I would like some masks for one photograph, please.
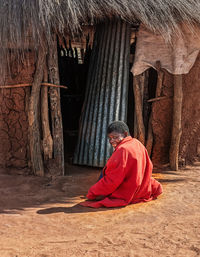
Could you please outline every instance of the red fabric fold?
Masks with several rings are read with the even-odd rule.
[[[106,197],[102,200],[98,201],[86,201],[80,204],[84,206],[96,208],[103,207],[116,207],[125,206],[132,203],[144,202],[152,200],[157,198],[162,192],[162,188],[161,184],[152,177],[152,170],[153,166],[146,149],[138,140],[133,138],[129,136],[123,139],[122,141],[117,147],[108,161],[104,170],[104,177],[91,187],[88,192],[87,197],[90,200],[94,200],[98,196],[102,195]]]

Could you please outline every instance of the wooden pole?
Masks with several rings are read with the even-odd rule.
[[[149,103],[158,101],[168,99],[172,97],[170,96],[161,96],[159,97],[153,98],[148,100],[147,102]]]
[[[149,156],[151,156],[152,149],[153,143],[153,135],[152,122],[153,110],[155,105],[153,101],[152,106],[152,110],[149,118],[148,129],[147,139],[146,144],[146,148],[148,152]],[[161,70],[161,65],[160,61],[157,61],[156,63],[157,75],[158,73],[157,79],[157,83],[156,87],[155,98],[153,99],[157,99],[159,98],[161,94],[163,81],[164,73],[162,69]]]
[[[64,165],[64,147],[63,136],[62,117],[61,113],[60,94],[60,89],[51,87],[49,91],[50,99],[51,115],[52,131],[53,139],[54,159],[55,159],[58,170],[58,174],[63,175],[65,174]],[[58,63],[57,44],[56,35],[53,35],[53,37],[52,44],[50,44],[48,54],[48,70],[50,84],[51,83],[59,85],[59,78]]]
[[[143,99],[143,120],[145,128],[145,138],[146,140],[147,128],[148,130],[149,114],[151,105],[148,101],[149,97],[149,69],[144,72],[144,82]]]
[[[139,87],[140,91],[141,101],[142,107],[141,105],[142,111],[143,114],[143,105],[144,89],[146,81],[146,71],[141,74],[139,75],[138,76]],[[138,138],[138,131],[137,116],[136,110],[135,108],[134,117],[134,137],[137,138]]]
[[[40,90],[40,86],[42,81],[43,75],[43,67],[46,54],[45,53],[44,49],[40,48],[38,52],[36,67],[32,88],[30,99],[29,110],[28,114],[29,128],[29,137],[30,151],[31,163],[32,169],[34,174],[40,176],[44,176],[44,169],[42,156],[41,149],[41,141],[39,121],[39,110]]]
[[[156,98],[161,96],[162,88],[164,73],[165,72],[161,69],[161,65],[160,61],[157,61],[156,64],[156,68],[158,73],[157,82],[156,91],[155,96]]]
[[[152,149],[153,145],[153,136],[152,121],[152,111],[149,118],[148,126],[147,139],[146,144],[146,148],[149,156],[151,156]]]
[[[144,144],[145,142],[145,129],[143,119],[143,104],[140,85],[140,75],[136,75],[138,76],[134,76],[133,83],[133,87],[135,102],[135,113],[137,124],[137,139]],[[135,127],[135,124],[134,125]]]
[[[42,143],[43,147],[44,160],[52,159],[53,151],[53,140],[51,135],[49,122],[48,103],[48,87],[42,87],[41,90],[41,117],[42,123],[43,139]],[[44,79],[43,77],[44,82],[48,82],[48,73],[47,66],[45,63],[44,68]]]
[[[170,161],[170,166],[172,170],[178,170],[178,166],[179,148],[180,140],[182,132],[181,120],[182,110],[182,101],[183,97],[182,86],[182,75],[174,75],[174,90],[173,109],[173,122],[172,133],[170,149],[169,157]]]
[[[29,111],[30,98],[31,92],[30,87],[26,87],[25,89],[24,87],[25,95],[25,111],[27,115],[27,117],[28,119]],[[26,147],[27,151],[27,158],[28,166],[31,170],[31,164],[30,149],[30,144],[28,143]],[[29,134],[28,136],[28,141],[29,139]]]
[[[25,83],[21,84],[9,85],[0,86],[0,89],[7,89],[18,88],[27,87],[31,87],[32,85],[32,83],[26,83],[24,84]],[[68,89],[67,86],[59,85],[52,84],[50,83],[45,82],[41,83],[41,86],[53,87],[60,88]]]

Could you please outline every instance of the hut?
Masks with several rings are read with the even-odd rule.
[[[39,1],[35,0],[19,1],[5,0],[0,5],[0,83],[1,87],[0,102],[0,166],[30,167],[33,174],[43,176],[47,167],[55,167],[54,172],[62,175],[66,173],[64,165],[67,158],[67,152],[73,155],[73,164],[103,167],[112,150],[106,140],[106,127],[112,120],[125,120],[131,129],[131,134],[136,137],[146,146],[155,166],[169,165],[176,171],[180,166],[197,159],[200,155],[200,101],[199,78],[200,62],[200,1],[154,0],[101,0],[97,1],[53,0]]]

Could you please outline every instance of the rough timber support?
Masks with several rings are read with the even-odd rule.
[[[51,87],[49,90],[50,101],[51,113],[52,133],[53,139],[53,143],[54,157],[57,167],[57,171],[55,171],[56,173],[60,175],[64,175],[65,174],[64,165],[64,147],[63,136],[62,117],[61,113],[60,94],[60,90],[59,88]],[[60,84],[59,80],[58,63],[57,44],[56,35],[53,36],[52,44],[50,44],[48,52],[48,66],[49,82],[58,85]]]
[[[178,170],[178,166],[179,148],[180,140],[182,132],[181,120],[182,108],[183,91],[182,90],[182,75],[174,75],[174,86],[173,113],[173,123],[171,141],[169,158],[170,160],[170,166],[172,170]]]
[[[28,117],[29,125],[29,134],[30,152],[31,164],[32,170],[34,174],[40,176],[44,176],[44,169],[42,156],[41,149],[41,139],[39,121],[39,113],[40,91],[40,87],[43,77],[43,70],[44,62],[46,55],[45,51],[41,48],[38,51],[37,61],[36,66],[36,68],[33,81],[29,107]]]
[[[140,84],[141,79],[140,79],[142,75],[137,75],[135,76],[134,77],[133,83],[133,87],[135,102],[135,112],[137,124],[137,138],[141,143],[145,144],[145,128],[143,120],[143,100],[141,88],[141,82]],[[134,125],[135,127],[135,124]]]
[[[154,101],[152,104],[152,110],[149,118],[148,131],[146,146],[149,156],[151,156],[152,149],[153,145],[153,135],[152,122],[152,118],[155,105]],[[164,72],[161,68],[161,64],[159,60],[156,64],[157,74],[158,74],[157,81],[155,96],[155,99],[159,99],[160,95],[161,96],[163,81],[164,76]]]
[[[48,87],[42,87],[41,90],[41,119],[42,125],[43,139],[42,143],[43,147],[43,150],[44,160],[52,159],[53,153],[53,140],[51,134],[49,121],[48,102]],[[45,62],[44,69],[44,76],[43,80],[44,82],[48,82],[48,72],[46,63]]]

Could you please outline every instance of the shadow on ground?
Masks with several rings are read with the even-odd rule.
[[[120,209],[124,207],[110,208],[98,208],[98,209],[86,207],[82,206],[78,204],[71,207],[57,207],[42,209],[36,212],[39,214],[45,215],[45,214],[62,213],[60,212],[68,214],[69,213],[80,213],[97,212],[102,212],[109,211],[113,209]]]
[[[78,200],[83,201],[89,187],[96,182],[100,174],[100,170],[93,168],[77,166],[67,166],[67,176],[58,176],[39,177],[27,175],[16,175],[16,173],[12,174],[12,170],[9,170],[9,175],[4,172],[0,172],[0,213],[9,214],[14,214],[18,212],[26,209],[40,206],[46,204],[52,204],[57,203],[64,204],[71,204],[75,203],[74,199]]]
[[[96,183],[100,173],[100,169],[78,166],[68,165],[67,169],[66,176],[44,177],[45,178],[31,176],[19,175],[12,175],[12,170],[10,170],[10,175],[0,172],[0,213],[9,214],[13,214],[27,209],[28,208],[35,208],[42,207],[42,205],[57,204],[66,204],[75,205],[72,207],[61,207],[39,210],[37,214],[45,214],[61,212],[68,213],[72,213],[95,212],[95,209],[81,206],[76,204],[83,201],[86,194],[90,186]],[[160,173],[156,173],[152,175],[162,184],[166,185],[172,183],[177,183],[181,182],[186,183],[191,180],[187,175],[187,170],[183,171],[181,170],[176,172],[170,171],[164,171]],[[107,210],[103,208],[102,210],[98,208],[98,211]]]

